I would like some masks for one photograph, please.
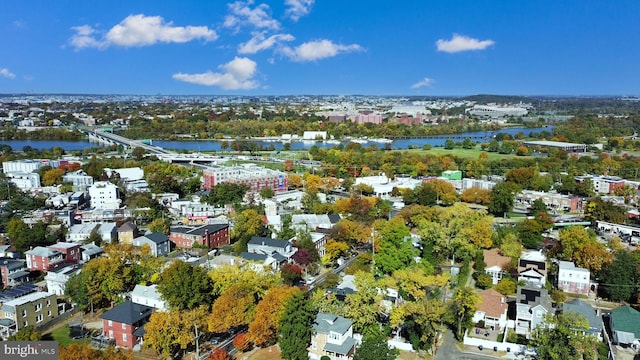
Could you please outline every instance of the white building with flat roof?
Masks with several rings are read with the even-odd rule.
[[[93,184],[89,189],[89,193],[91,200],[91,206],[96,209],[119,209],[121,201],[119,197],[119,190],[116,185],[106,181],[101,181]]]

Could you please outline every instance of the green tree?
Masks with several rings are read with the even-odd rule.
[[[640,282],[640,275],[638,269],[640,262],[640,252],[637,251],[631,252],[623,250],[616,253],[614,259],[611,264],[603,269],[601,275],[601,284],[600,289],[603,291],[604,295],[614,301],[627,301],[631,303],[635,303],[638,292],[638,285]]]
[[[276,193],[272,190],[274,189],[268,188],[268,187],[266,188],[261,189],[259,193],[262,199],[268,199],[272,198],[275,194]]]
[[[510,182],[500,182],[493,187],[491,193],[491,200],[488,206],[488,209],[490,213],[496,216],[503,216],[513,208],[514,198],[515,200],[515,193],[519,191],[519,187],[515,184]]]
[[[580,314],[572,313],[567,313],[554,316],[548,314],[544,321],[550,326],[538,326],[534,332],[532,340],[534,345],[537,346],[538,359],[566,359],[571,360],[594,359],[596,352],[595,344],[597,342],[594,336],[584,333],[590,328],[586,318]]]
[[[456,291],[452,305],[452,310],[455,317],[455,321],[456,337],[461,340],[465,331],[471,324],[471,320],[481,301],[480,296],[474,293],[472,288],[464,286],[460,288]]]
[[[41,339],[41,333],[35,330],[34,326],[29,325],[20,329],[18,332],[13,335],[9,336],[8,341],[37,341]]]
[[[374,329],[365,336],[362,343],[357,348],[353,360],[395,360],[399,354],[399,350],[389,348],[386,337],[376,326]]]
[[[210,306],[213,302],[214,298],[213,293],[213,282],[202,267],[198,266],[193,266],[188,263],[181,261],[175,261],[165,270],[161,273],[161,280],[158,286],[158,290],[163,297],[171,307],[177,308],[183,310],[191,310],[203,305]]]
[[[243,211],[234,218],[234,227],[230,237],[234,245],[234,251],[239,254],[240,253],[247,250],[249,240],[254,236],[259,236],[263,235],[264,229],[264,222],[261,214],[254,209],[250,208]]]
[[[282,358],[286,360],[308,360],[308,349],[313,331],[312,325],[316,315],[312,309],[309,300],[305,297],[305,293],[301,292],[292,296],[289,300],[280,321],[280,325],[278,343],[280,347]]]
[[[395,217],[388,221],[384,222],[375,235],[374,243],[375,251],[374,259],[376,263],[376,268],[383,273],[390,274],[397,270],[408,266],[413,263],[416,252],[410,239],[410,229],[404,224],[404,220],[399,217]]]
[[[444,148],[448,150],[454,149],[455,145],[455,141],[449,138],[445,141]]]
[[[147,153],[147,151],[142,147],[135,147],[132,152],[132,156],[138,161],[142,161]]]
[[[242,184],[231,183],[223,182],[212,187],[208,194],[202,197],[202,201],[210,205],[219,206],[224,206],[230,204],[237,204],[241,202],[249,189],[248,185]]]

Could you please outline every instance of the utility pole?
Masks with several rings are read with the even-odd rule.
[[[197,324],[195,323],[194,322],[195,334],[196,352],[196,360],[200,360],[199,341],[199,337]]]

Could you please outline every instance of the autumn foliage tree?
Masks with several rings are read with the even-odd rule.
[[[298,288],[285,286],[286,287],[277,287],[271,288],[263,299],[257,305],[255,311],[255,318],[249,325],[248,338],[257,346],[265,346],[274,344],[277,339],[278,332],[280,328],[280,321],[288,301],[292,296],[300,291]]]
[[[232,360],[232,358],[227,351],[221,348],[218,348],[212,352],[207,359],[212,360]]]
[[[63,346],[59,346],[58,360],[85,360],[89,359],[94,360],[134,360],[133,352],[129,350],[117,349],[110,347],[104,350],[98,350],[93,348],[87,343],[72,343],[65,347]]]
[[[237,284],[224,291],[216,300],[213,305],[213,309],[208,319],[208,330],[215,333],[221,333],[229,331],[231,328],[249,324],[253,319],[253,309],[255,305],[253,294],[248,291],[248,289],[239,284]]]
[[[244,352],[250,349],[251,347],[251,342],[248,338],[247,333],[238,333],[240,334],[236,335],[232,343],[234,347],[238,350],[242,352]]]

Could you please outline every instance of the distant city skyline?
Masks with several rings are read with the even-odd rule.
[[[34,0],[26,2],[8,2],[0,15],[0,34],[3,40],[0,61],[0,93],[128,94],[201,95],[349,95],[462,96],[478,94],[518,95],[640,95],[640,23],[640,1],[541,1],[372,1],[356,0],[200,1],[162,2],[147,0],[131,2],[96,1],[92,2]]]

